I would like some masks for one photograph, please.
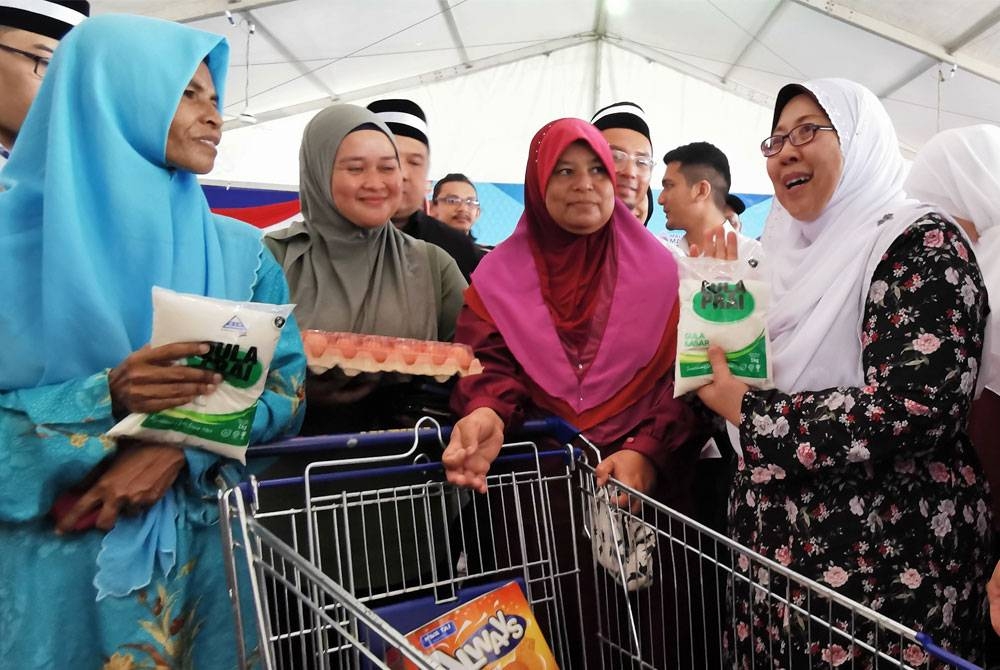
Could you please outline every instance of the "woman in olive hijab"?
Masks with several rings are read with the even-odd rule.
[[[453,260],[442,250],[398,231],[388,220],[400,201],[402,175],[392,133],[371,111],[352,105],[335,105],[322,111],[307,124],[300,149],[300,196],[304,220],[264,239],[284,269],[296,307],[295,314],[302,328],[416,338],[450,340],[466,284]],[[335,371],[307,380],[307,415],[304,433],[326,433],[390,427],[400,399],[413,396],[392,379],[363,375],[349,379]],[[350,403],[350,417],[336,409]]]

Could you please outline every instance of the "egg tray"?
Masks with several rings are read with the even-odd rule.
[[[457,374],[463,376],[482,373],[483,367],[469,346],[461,344],[362,334],[308,330],[302,332],[309,370],[320,375],[336,367],[350,377],[364,372],[375,373],[388,372],[431,377],[440,382],[445,381]]]

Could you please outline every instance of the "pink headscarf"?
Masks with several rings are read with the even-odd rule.
[[[546,393],[567,403],[578,414],[606,402],[630,382],[660,351],[678,293],[678,270],[672,255],[649,233],[622,202],[617,200],[609,223],[591,235],[577,235],[559,228],[545,207],[545,191],[554,167],[565,150],[574,142],[585,142],[603,163],[613,182],[615,169],[608,145],[598,130],[581,119],[560,119],[544,126],[533,138],[525,178],[525,210],[512,236],[484,258],[473,276],[473,285],[508,346],[529,377]]]

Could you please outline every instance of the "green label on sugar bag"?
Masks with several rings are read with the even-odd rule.
[[[744,282],[740,281],[735,283],[702,281],[701,290],[694,294],[692,298],[692,307],[695,314],[708,321],[715,323],[732,323],[740,321],[750,316],[755,310],[755,300],[752,294],[745,288]]]
[[[185,362],[187,366],[214,371],[222,374],[225,382],[237,388],[243,389],[251,387],[259,381],[263,373],[263,366],[258,360],[257,347],[251,346],[242,351],[239,344],[216,342],[209,342],[210,351],[202,356],[189,357]]]
[[[767,379],[766,336],[762,331],[755,340],[748,346],[736,351],[726,353],[727,363],[733,375],[751,379]],[[696,352],[681,352],[678,356],[679,375],[683,378],[697,377],[712,374],[712,367],[706,350]]]
[[[203,414],[189,410],[171,409],[149,415],[143,420],[142,427],[147,428],[173,431],[236,447],[246,447],[249,442],[250,432],[256,408],[256,402],[247,409],[228,414]]]

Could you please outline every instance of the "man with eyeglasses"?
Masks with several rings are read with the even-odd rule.
[[[13,146],[29,108],[37,93],[48,66],[49,60],[62,37],[73,27],[89,15],[89,2],[78,0],[0,0],[0,169],[2,169]]]
[[[479,256],[472,240],[467,234],[455,230],[425,213],[424,208],[427,204],[429,161],[429,145],[427,120],[422,108],[413,101],[406,99],[382,99],[371,103],[366,107],[378,116],[392,130],[399,155],[403,180],[402,197],[400,207],[392,217],[393,223],[406,234],[439,247],[453,257],[467,282],[478,264]]]
[[[610,146],[617,173],[617,197],[624,202],[643,224],[647,224],[653,208],[646,206],[652,172],[656,162],[653,158],[650,131],[642,108],[635,103],[625,101],[612,104],[597,111],[590,122],[600,130]]]
[[[481,214],[481,206],[475,186],[463,173],[449,173],[435,184],[430,205],[430,215],[450,227],[467,235],[475,242],[475,238],[472,234],[472,228]],[[475,244],[479,259],[489,251],[488,247]]]

